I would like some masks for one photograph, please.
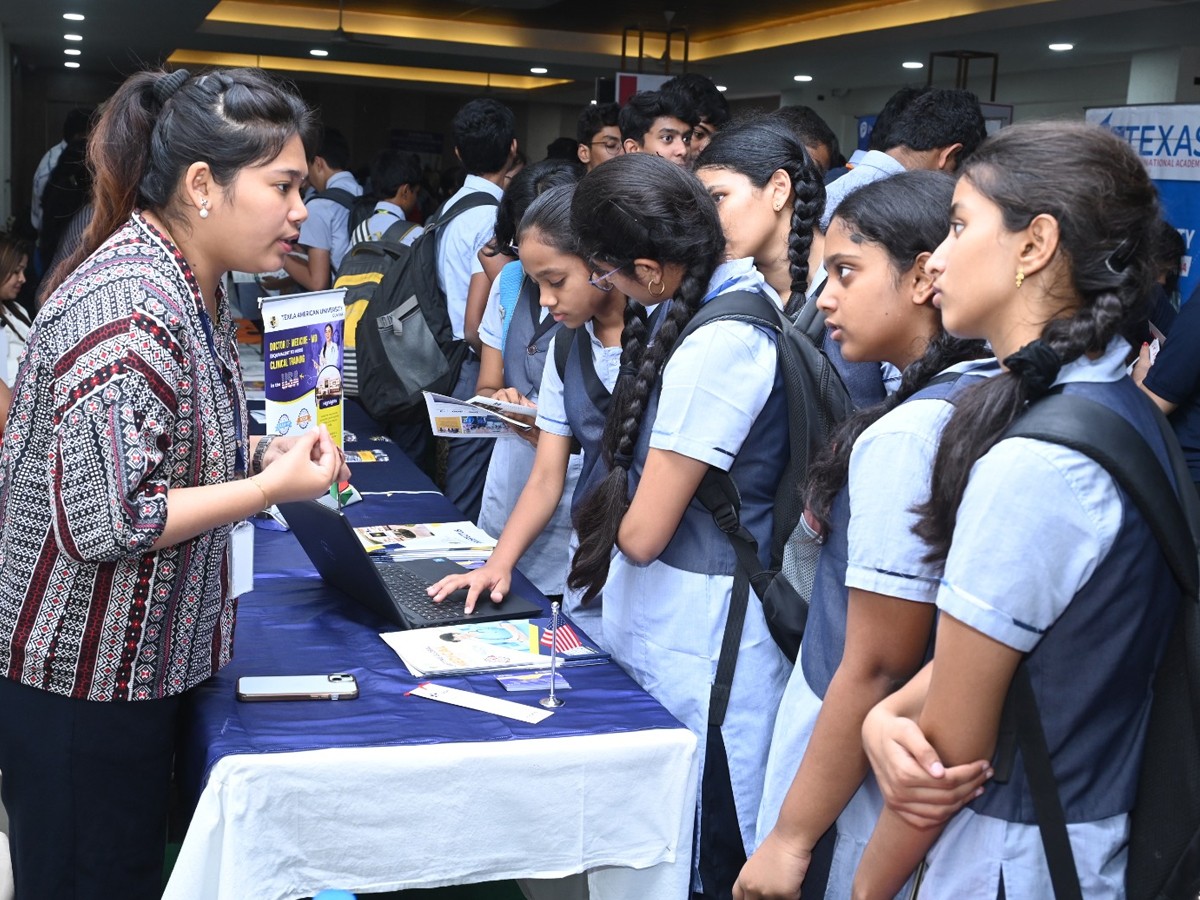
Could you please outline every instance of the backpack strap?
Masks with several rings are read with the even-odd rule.
[[[826,316],[817,306],[817,300],[827,282],[823,281],[819,289],[812,295],[799,304],[793,320],[794,326],[808,337],[819,349],[822,345],[824,339]],[[788,304],[794,303],[798,298],[794,297]]]
[[[328,188],[314,194],[309,201],[318,199],[329,200],[336,203],[344,208],[348,211],[352,210],[355,202],[359,196],[341,188]]]
[[[566,363],[569,355],[571,342],[575,337],[575,329],[565,328],[555,335],[553,342],[553,354],[556,368],[561,382],[565,382]]]
[[[419,223],[410,220],[397,218],[398,220],[389,226],[380,237],[380,240],[398,243],[402,243],[404,238],[413,230],[419,226]],[[387,212],[394,216],[395,214],[387,210],[378,210],[378,212]]]
[[[433,230],[445,225],[461,214],[470,210],[484,206],[498,206],[499,200],[486,191],[478,190],[467,194],[450,206],[444,206],[438,209],[426,224],[426,231]]]
[[[1059,393],[1049,395],[1034,404],[1010,426],[1002,438],[1024,437],[1063,445],[1084,454],[1103,467],[1133,501],[1159,543],[1186,602],[1197,602],[1200,567],[1197,557],[1197,538],[1200,534],[1200,508],[1179,445],[1164,416],[1155,408],[1156,419],[1166,447],[1177,489],[1173,488],[1150,445],[1126,419],[1103,405],[1080,396]],[[1056,900],[1081,900],[1082,895],[1063,810],[1028,669],[1024,662],[1017,667],[1005,713],[1021,749]],[[998,760],[996,772],[1011,770],[1011,758]]]

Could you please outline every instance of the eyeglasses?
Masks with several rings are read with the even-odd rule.
[[[597,276],[589,281],[589,284],[606,292],[613,290],[613,284],[608,279],[620,271],[622,267],[618,266],[603,274]]]
[[[590,142],[589,146],[603,146],[606,151],[610,153],[616,153],[621,147],[623,142],[619,139],[614,137],[608,137],[603,140]]]

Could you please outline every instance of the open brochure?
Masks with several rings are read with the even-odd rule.
[[[513,670],[535,670],[549,668],[551,664],[551,638],[547,620],[503,620],[490,622],[468,623],[384,633],[380,636],[398,654],[414,677],[432,677]],[[599,663],[607,660],[609,656],[569,622],[563,621],[559,626],[555,642],[559,648],[559,666],[575,666]]]
[[[354,529],[365,550],[371,554],[387,556],[398,560],[441,556],[456,560],[485,557],[495,548],[496,540],[469,521],[452,522],[358,526]]]
[[[531,419],[536,413],[536,407],[519,405],[478,396],[466,401],[428,391],[424,394],[433,435],[444,437],[495,438],[512,434],[511,427],[526,431],[531,423],[511,417],[522,416]]]

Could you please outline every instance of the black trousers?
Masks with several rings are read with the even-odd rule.
[[[0,677],[0,795],[10,818],[10,839],[17,900],[157,900],[161,895],[170,781],[181,698],[128,702],[97,702],[71,699]]]

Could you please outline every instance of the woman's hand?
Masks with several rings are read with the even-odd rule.
[[[797,900],[801,895],[801,888],[811,861],[811,848],[802,848],[794,846],[780,836],[777,830],[772,830],[762,844],[743,867],[733,889],[733,900]]]
[[[863,723],[863,744],[887,805],[909,824],[917,828],[927,828],[940,825],[953,816],[964,805],[982,794],[984,782],[994,774],[986,759],[946,769],[916,723],[889,710],[885,701],[872,709]]]
[[[524,439],[536,448],[540,431],[534,424],[535,419],[533,415],[527,416],[522,416],[509,413],[505,413],[506,417],[527,423],[531,427],[524,429],[509,425],[509,427],[515,434]],[[492,395],[495,400],[528,407],[536,411],[536,405],[515,388],[506,387],[498,390]]]
[[[466,588],[467,594],[464,608],[466,613],[472,612],[480,596],[486,591],[493,603],[500,603],[511,587],[512,568],[488,561],[484,566],[460,575],[447,576],[429,587],[426,591],[435,602],[440,602],[455,591]]]
[[[262,472],[257,477],[273,503],[313,499],[322,495],[337,481],[349,479],[349,472],[342,453],[333,441],[326,427],[322,425],[317,429],[299,437],[277,438],[268,449]],[[275,446],[284,440],[286,444],[277,451]]]

